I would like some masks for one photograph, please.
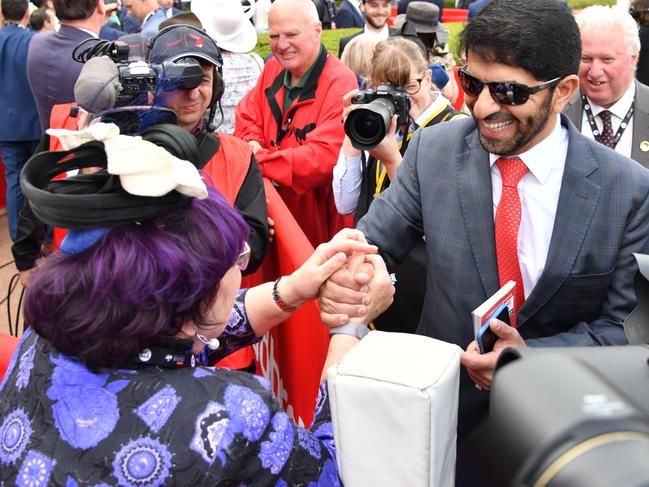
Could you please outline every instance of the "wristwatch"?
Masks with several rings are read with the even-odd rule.
[[[360,340],[366,336],[370,331],[369,327],[365,324],[359,323],[348,323],[341,326],[330,328],[329,333],[330,337],[337,334],[342,334],[352,336],[357,338]]]

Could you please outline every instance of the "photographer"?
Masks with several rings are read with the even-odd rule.
[[[430,70],[420,48],[413,42],[402,37],[395,37],[377,44],[372,61],[371,84],[375,86],[390,84],[397,95],[405,92],[409,101],[409,122],[401,126],[397,124],[397,115],[393,116],[383,138],[378,145],[366,152],[355,148],[346,128],[346,133],[337,164],[334,169],[333,184],[335,201],[338,211],[344,214],[356,212],[356,222],[366,213],[374,198],[387,188],[396,175],[396,170],[416,129],[466,116],[452,109],[446,98],[434,91]],[[425,274],[426,265],[425,244],[422,240],[405,261],[394,269],[397,278],[395,299],[391,307],[373,322],[377,329],[385,331],[414,332],[420,316],[426,287]],[[364,106],[350,103],[358,91],[354,90],[345,95],[343,116],[347,120],[351,112]]]
[[[334,172],[333,187],[336,206],[341,215],[356,212],[356,222],[366,213],[374,197],[387,188],[396,174],[396,169],[400,162],[414,131],[419,128],[465,116],[451,108],[448,100],[432,89],[431,72],[418,46],[413,42],[401,37],[396,37],[377,43],[372,61],[371,83],[374,87],[388,83],[399,91],[405,92],[410,103],[409,115],[411,123],[397,127],[397,115],[393,117],[384,139],[375,147],[366,153],[354,148],[350,137],[346,133]],[[350,112],[362,105],[352,104],[352,98],[359,93],[357,89],[346,94],[343,100],[344,107],[343,118],[346,120]]]

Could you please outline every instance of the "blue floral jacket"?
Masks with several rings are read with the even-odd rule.
[[[73,358],[59,353],[46,341],[28,330],[23,337],[0,387],[0,486],[38,487],[43,486],[130,486],[147,487],[204,485],[253,486],[326,486],[339,485],[329,408],[324,385],[320,388],[313,425],[310,430],[296,427],[274,399],[269,383],[261,377],[229,370],[202,367],[169,369],[151,366],[95,373]],[[221,341],[228,347],[240,337],[244,346],[254,340],[243,306],[238,307]]]

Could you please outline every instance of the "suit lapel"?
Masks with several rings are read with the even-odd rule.
[[[636,81],[636,91],[634,99],[633,132],[631,158],[643,165],[645,167],[649,168],[649,138],[649,87],[646,86]],[[647,150],[641,150],[641,147]]]
[[[568,124],[566,119],[562,116],[562,124],[569,129],[569,145],[554,225],[545,267],[535,287],[520,310],[518,316],[518,322],[520,327],[541,308],[558,290],[569,274],[581,248],[588,228],[595,212],[601,188],[587,177],[599,167],[598,166],[589,148],[575,128]]]
[[[493,223],[493,207],[490,166],[488,153],[481,147],[478,136],[477,128],[465,138],[467,145],[467,150],[456,157],[457,177],[457,185],[459,192],[462,213],[470,244],[480,278],[487,296],[491,295],[498,290],[499,286]]]

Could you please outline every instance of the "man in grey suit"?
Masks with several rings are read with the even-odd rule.
[[[605,6],[591,6],[581,11],[576,17],[580,29],[582,44],[582,54],[579,72],[580,88],[563,111],[583,134],[600,142],[649,168],[649,88],[634,79],[640,48],[637,24],[629,13],[622,9]]]
[[[571,12],[553,0],[495,0],[464,28],[461,38],[467,61],[459,76],[473,117],[419,130],[411,140],[394,182],[372,205],[357,227],[377,246],[389,267],[402,260],[423,236],[426,242],[428,266],[426,295],[417,333],[457,344],[463,348],[458,425],[458,455],[462,455],[463,440],[484,419],[496,360],[505,347],[589,346],[626,344],[623,321],[636,305],[633,282],[636,267],[632,252],[649,252],[649,172],[635,162],[579,134],[561,112],[577,89],[580,58],[580,33]],[[362,325],[346,325],[347,321],[365,323],[380,311],[385,292],[386,271],[378,268],[366,289],[368,272],[340,271],[323,287],[320,302],[322,319],[331,326],[345,325],[351,334],[362,335]],[[523,301],[517,301],[516,329],[493,319],[490,327],[498,338],[492,352],[480,354],[475,341],[470,312],[511,279],[515,280]],[[520,182],[509,180],[513,168],[519,172]]]
[[[30,44],[27,59],[27,73],[29,84],[35,99],[41,124],[44,130],[49,127],[50,113],[53,105],[74,102],[73,88],[83,65],[72,58],[73,49],[84,40],[98,36],[101,28],[107,21],[106,12],[103,0],[54,0],[54,7],[61,24],[58,32],[45,32],[37,34]]]

